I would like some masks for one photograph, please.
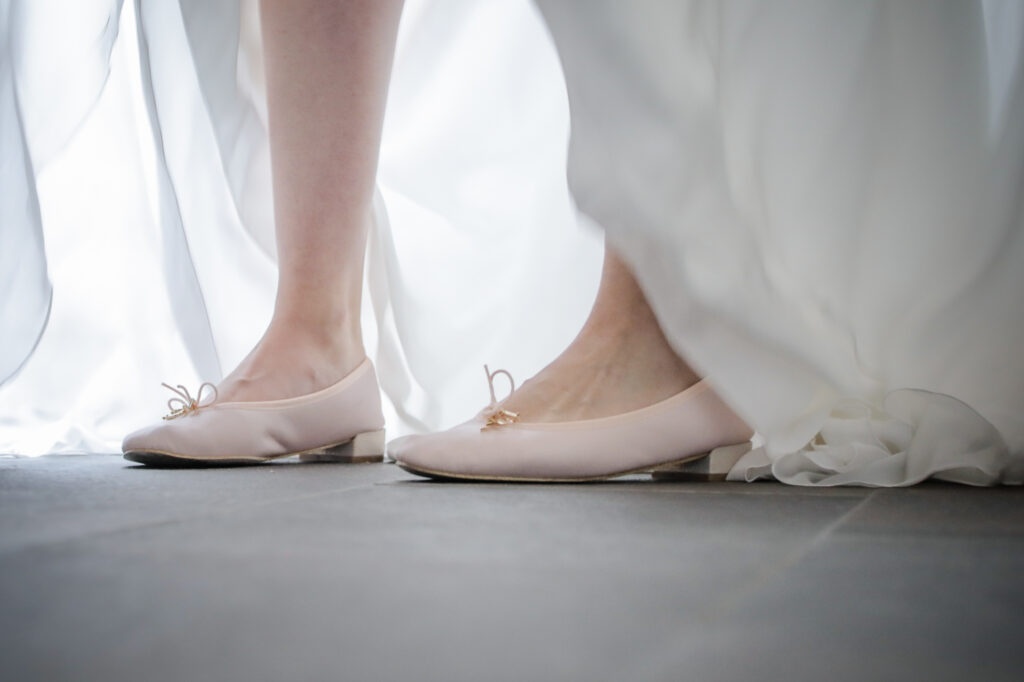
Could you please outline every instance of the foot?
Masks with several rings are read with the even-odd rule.
[[[407,471],[434,478],[547,482],[589,481],[691,463],[724,446],[737,446],[699,472],[704,477],[726,473],[752,434],[748,426],[705,384],[698,385],[700,377],[671,349],[632,274],[613,252],[608,252],[597,301],[582,331],[565,352],[502,402],[460,425],[440,433],[400,438],[387,445],[390,455]],[[631,412],[655,405],[659,405],[621,420],[590,421]],[[560,428],[540,426],[560,422]]]
[[[698,382],[700,377],[672,350],[651,315],[649,319],[615,320],[613,324],[588,323],[574,342],[557,358],[500,404],[501,408],[519,414],[519,422],[534,423],[574,421],[612,416],[649,406],[679,393]]]
[[[353,341],[345,342],[340,338],[320,338],[293,330],[281,332],[272,327],[243,361],[218,386],[218,402],[248,402],[285,399],[309,394],[335,384],[354,370],[366,357],[361,343]]]

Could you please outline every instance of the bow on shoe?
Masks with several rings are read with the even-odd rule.
[[[218,395],[216,386],[209,382],[205,382],[200,385],[196,397],[192,398],[187,388],[181,384],[175,388],[165,383],[161,385],[177,394],[177,397],[170,398],[167,403],[170,413],[164,416],[163,420],[171,420],[195,412],[216,402]],[[208,386],[213,392],[212,400],[204,404],[202,402],[203,391]]]
[[[515,390],[515,385],[514,380],[511,375],[507,370],[501,369],[491,372],[485,363],[484,367],[488,382],[491,400],[490,405],[485,409],[484,414],[486,420],[485,425],[481,427],[481,431],[489,427],[496,426],[503,426],[517,422],[519,417],[518,413],[496,407],[498,403],[495,393],[493,381],[494,377],[500,374],[504,374],[508,378],[510,386],[509,397]]]

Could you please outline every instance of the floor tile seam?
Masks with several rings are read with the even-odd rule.
[[[874,490],[851,508],[819,530],[811,539],[786,553],[781,557],[757,571],[753,579],[736,590],[730,591],[721,599],[710,604],[707,612],[699,615],[697,619],[709,625],[715,624],[736,610],[740,603],[756,595],[786,572],[798,565],[831,537],[847,520],[852,515],[857,514],[878,492]]]
[[[712,599],[705,607],[696,609],[694,613],[697,626],[706,629],[719,625],[723,620],[735,612],[742,603],[758,594],[789,570],[796,566],[831,536],[837,528],[875,496],[878,490],[874,490],[812,536],[810,540],[785,554],[778,560],[757,571],[751,581],[742,585],[735,590],[727,591],[721,599],[716,600]],[[676,660],[675,650],[680,639],[687,637],[688,631],[678,628],[671,637],[665,637],[663,648],[655,653],[663,660]],[[628,678],[637,678],[642,676],[643,670],[636,668],[630,671]],[[650,660],[643,664],[646,669],[650,671]]]
[[[880,542],[888,542],[901,543],[909,541],[957,541],[977,543],[982,542],[1005,542],[1020,543],[1024,542],[1024,533],[1018,530],[1009,530],[1005,532],[989,530],[965,529],[961,532],[947,531],[919,531],[915,529],[903,530],[892,530],[856,528],[852,529],[837,529],[834,533],[835,539],[858,541],[868,540]]]
[[[10,547],[0,547],[0,557],[17,554],[23,552],[41,550],[83,541],[90,541],[115,536],[119,534],[186,523],[203,519],[223,518],[240,512],[272,505],[306,500],[329,495],[337,495],[372,487],[374,483],[369,483],[308,493],[292,497],[278,498],[243,504],[237,504],[227,508],[212,508],[209,513],[188,514],[176,517],[156,520],[87,533],[48,541],[30,542]]]

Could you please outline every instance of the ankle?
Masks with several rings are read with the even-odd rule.
[[[351,370],[367,356],[362,342],[361,327],[357,324],[341,323],[329,326],[318,323],[308,324],[292,319],[275,317],[260,342],[263,351],[271,355],[305,358],[316,365],[325,363]]]
[[[594,325],[585,327],[560,359],[594,374],[620,378],[641,384],[647,382],[675,386],[682,390],[700,380],[700,376],[679,356],[669,344],[658,326],[641,324],[632,327],[616,323],[615,325]]]

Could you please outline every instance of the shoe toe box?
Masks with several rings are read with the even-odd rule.
[[[122,452],[126,454],[133,452],[174,452],[181,446],[176,437],[176,430],[170,422],[161,422],[155,424],[151,424],[132,432],[125,437],[122,443]]]
[[[397,461],[402,461],[409,450],[412,446],[412,441],[418,437],[414,435],[409,435],[390,440],[386,445],[386,452],[388,457]]]
[[[122,453],[160,449],[158,445],[164,442],[161,432],[162,424],[153,424],[144,427],[130,433],[122,440]]]
[[[216,444],[216,440],[210,438],[203,426],[205,425],[198,415],[190,415],[179,419],[159,422],[145,426],[127,435],[122,442],[122,452],[126,454],[132,452],[175,454],[194,456],[204,455],[209,448]]]
[[[388,444],[388,455],[400,465],[416,473],[427,475],[432,474],[455,477],[489,475],[495,473],[494,467],[500,464],[502,457],[493,457],[497,453],[491,449],[501,445],[502,439],[481,439],[480,423],[471,422],[443,432],[408,436],[396,439]]]

